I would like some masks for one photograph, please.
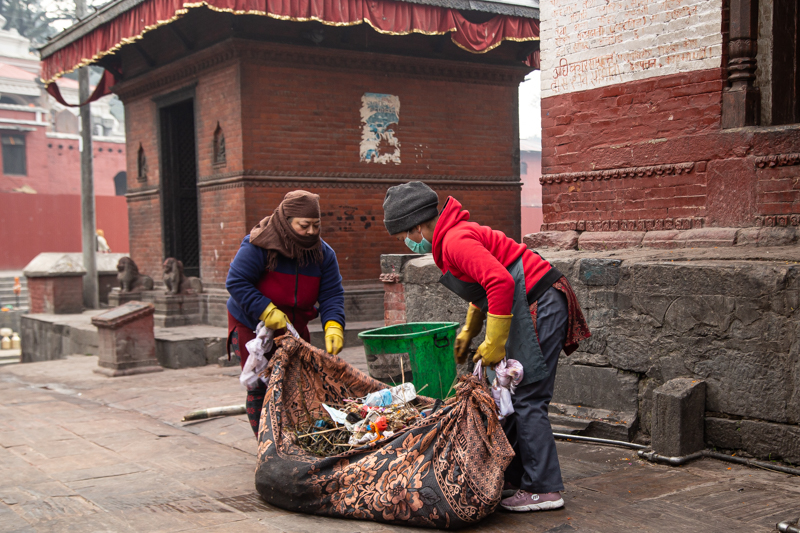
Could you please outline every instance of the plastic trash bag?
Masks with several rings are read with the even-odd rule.
[[[491,393],[498,408],[498,415],[500,421],[514,412],[511,396],[514,394],[516,386],[521,382],[524,373],[522,365],[519,361],[512,359],[505,359],[496,365],[494,369],[496,376],[492,384]],[[484,375],[480,360],[476,365],[473,374],[482,379]]]
[[[266,356],[273,347],[274,330],[265,327],[264,322],[260,321],[256,328],[256,337],[252,340],[246,343],[245,346],[249,354],[239,378],[241,384],[249,390],[254,389],[261,375],[268,363]],[[296,338],[300,338],[298,333],[291,323],[287,323],[287,331]],[[260,378],[265,383],[267,383],[267,378]]]
[[[267,366],[268,362],[265,356],[273,347],[273,341],[274,331],[265,327],[263,322],[259,322],[256,331],[256,337],[250,341],[245,345],[249,355],[244,365],[239,378],[241,384],[249,390],[254,389],[259,380],[259,376]]]

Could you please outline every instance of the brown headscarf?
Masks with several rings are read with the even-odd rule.
[[[277,263],[278,254],[297,261],[301,267],[311,263],[322,263],[322,247],[319,233],[312,236],[301,235],[293,230],[289,221],[289,217],[312,218],[320,218],[319,195],[301,190],[296,190],[286,194],[283,200],[275,210],[273,214],[261,220],[250,232],[250,243],[269,251],[267,268],[273,271]]]

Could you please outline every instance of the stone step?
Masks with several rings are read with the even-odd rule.
[[[17,296],[13,290],[15,282],[14,281],[14,276],[0,276],[0,306],[7,305],[12,305],[16,309],[27,311],[28,307],[28,296],[27,279],[20,273],[19,277],[22,289],[19,295],[19,306],[17,306]]]
[[[383,317],[384,311],[384,291],[382,285],[368,284],[370,285],[352,286],[345,287],[344,302],[345,308],[345,312],[348,322],[354,322],[369,321]]]
[[[204,325],[191,325],[165,328],[157,326],[154,331],[156,344],[156,357],[162,367],[175,369],[202,366],[209,364],[217,364],[221,358],[226,358],[227,328],[223,328]]]
[[[638,417],[636,412],[611,411],[602,409],[555,403],[551,403],[549,407],[549,418],[554,432],[568,434],[579,435],[630,442],[634,437],[638,428]]]

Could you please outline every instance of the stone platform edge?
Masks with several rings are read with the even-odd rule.
[[[572,229],[552,231],[545,231],[524,235],[523,241],[529,249],[541,249],[595,251],[604,251],[633,248],[666,249],[740,247],[768,247],[796,245],[800,240],[800,228],[793,226],[764,226],[743,228],[709,227],[681,230],[676,229],[641,231],[620,230],[602,231],[579,231]]]

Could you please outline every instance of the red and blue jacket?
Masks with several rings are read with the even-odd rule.
[[[321,263],[312,263],[300,268],[296,261],[280,255],[275,269],[271,272],[266,270],[268,250],[252,245],[248,234],[243,240],[239,250],[232,262],[226,281],[226,287],[230,295],[227,304],[228,312],[237,320],[251,329],[255,329],[264,310],[271,303],[281,310],[304,338],[309,339],[307,323],[321,314],[322,325],[332,320],[345,327],[344,291],[335,251],[322,240],[323,259]],[[314,307],[317,302],[320,308]]]

